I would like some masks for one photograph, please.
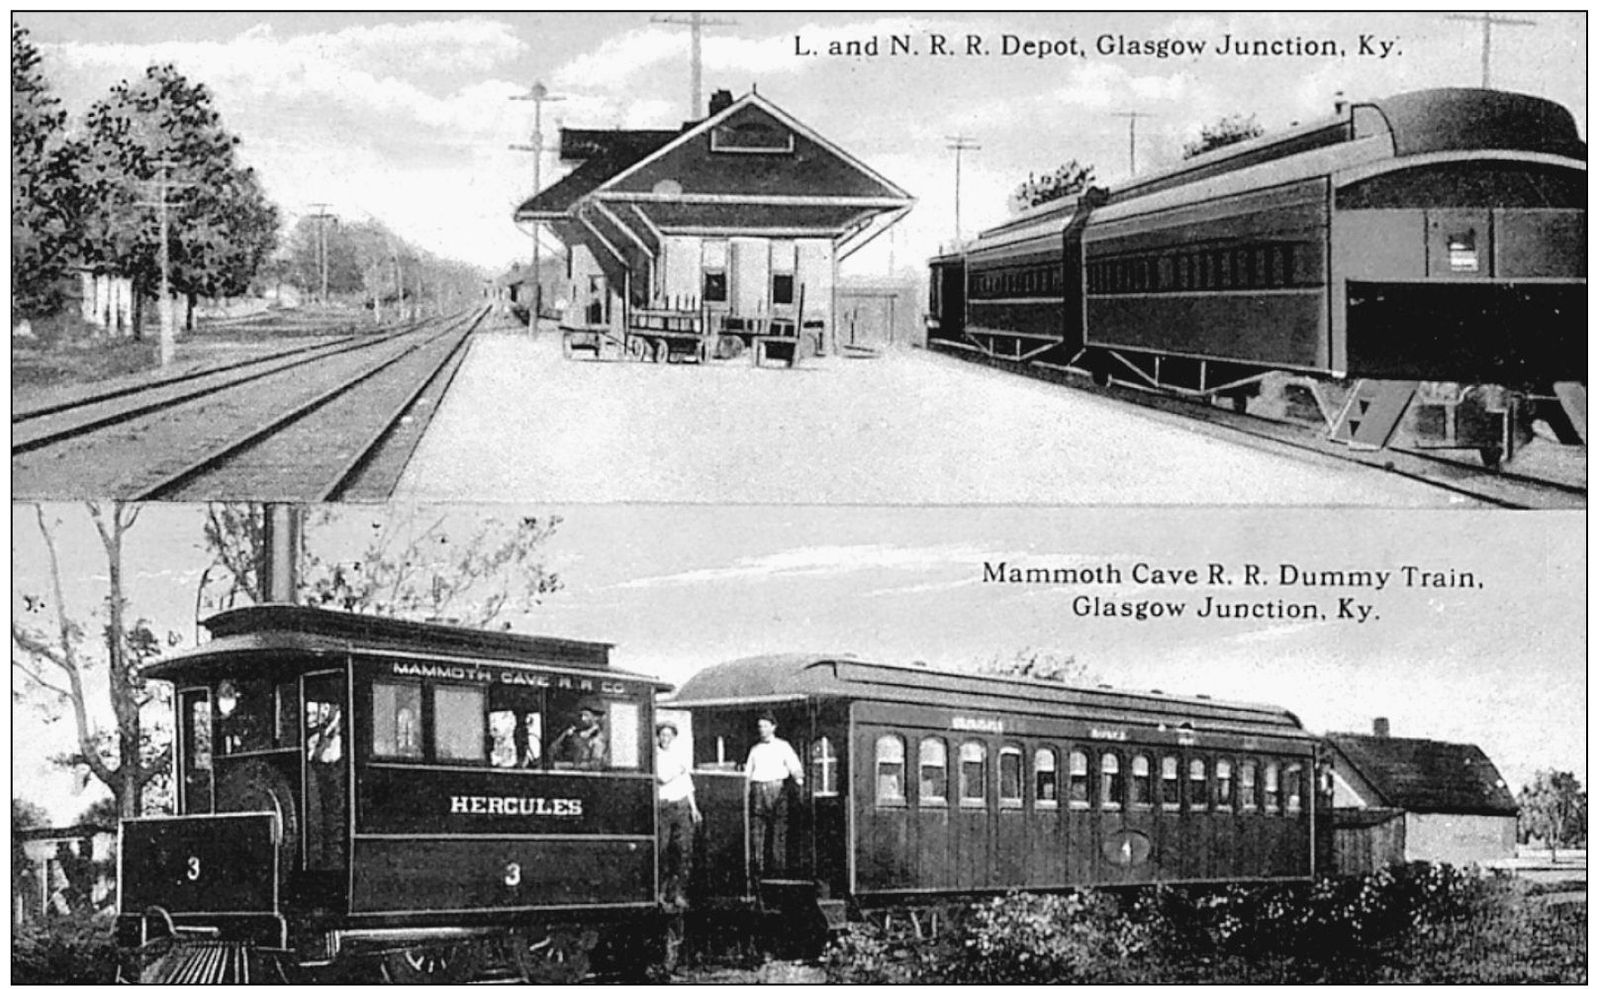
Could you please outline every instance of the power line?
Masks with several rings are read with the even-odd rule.
[[[962,238],[961,213],[961,180],[963,152],[970,150],[981,150],[981,145],[972,138],[964,135],[946,136],[946,149],[955,151],[955,219],[956,235],[955,242],[957,247]]]
[[[702,115],[702,33],[704,27],[738,25],[738,20],[706,19],[701,12],[690,12],[686,20],[672,16],[657,16],[650,19],[654,23],[689,26],[691,43],[691,70],[690,119],[699,119]]]
[[[1152,114],[1134,111],[1112,112],[1112,116],[1128,118],[1129,124],[1129,175],[1136,175],[1136,119],[1152,117]]]
[[[1479,22],[1482,27],[1482,47],[1481,51],[1482,89],[1491,89],[1490,82],[1491,35],[1493,25],[1529,26],[1536,25],[1537,21],[1521,18],[1498,17],[1490,12],[1485,11],[1480,14],[1460,14],[1444,15],[1445,19],[1458,21]]]
[[[318,211],[313,215],[317,222],[317,233],[318,253],[321,281],[321,302],[325,306],[328,300],[328,256],[326,230],[326,222],[329,218],[327,211],[330,204],[324,203],[312,203],[308,206]]]

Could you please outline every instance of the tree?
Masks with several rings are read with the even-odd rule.
[[[1521,829],[1527,837],[1542,841],[1550,852],[1551,859],[1557,861],[1557,848],[1585,842],[1586,836],[1587,795],[1571,771],[1538,770],[1532,783],[1523,788],[1519,800]]]
[[[1254,138],[1264,134],[1264,129],[1253,114],[1246,116],[1239,113],[1226,116],[1202,128],[1198,140],[1184,144],[1183,158],[1188,159],[1215,149]]]
[[[48,565],[46,592],[26,597],[41,602],[41,608],[25,610],[12,620],[13,702],[32,694],[49,717],[59,717],[63,703],[71,712],[77,732],[77,750],[60,758],[64,765],[84,768],[112,791],[121,816],[134,817],[143,813],[145,788],[170,773],[170,744],[148,730],[143,717],[146,706],[160,699],[144,680],[143,667],[160,653],[161,645],[145,619],[130,619],[124,594],[122,550],[124,536],[137,520],[139,508],[119,503],[107,508],[91,502],[87,507],[105,553],[109,585],[98,648],[91,646],[84,624],[69,616],[64,595],[54,530],[41,505],[34,506],[36,524],[44,544]],[[114,731],[101,728],[90,704],[88,680],[103,665],[115,726]],[[42,617],[53,609],[53,618]]]
[[[66,113],[51,91],[40,66],[41,56],[24,29],[13,22],[11,37],[12,139],[11,236],[13,321],[52,314],[61,307],[76,232],[72,204],[75,181],[77,146],[66,140]]]
[[[465,533],[443,513],[414,509],[373,524],[366,545],[353,558],[331,559],[313,549],[311,532],[330,523],[332,515],[324,510],[306,522],[306,546],[302,559],[300,598],[305,604],[342,611],[434,621],[449,621],[472,627],[509,626],[502,616],[508,611],[528,612],[562,585],[559,576],[542,561],[543,546],[556,532],[562,519],[523,517],[513,523],[494,518],[472,523]],[[204,542],[220,575],[205,603],[222,610],[240,603],[260,601],[259,571],[263,553],[263,508],[255,504],[213,504],[204,529]]]
[[[1058,199],[1076,195],[1089,186],[1094,178],[1094,166],[1080,164],[1076,159],[1072,159],[1051,172],[1040,176],[1030,173],[1027,180],[1020,185],[1012,195],[1012,205],[1019,209],[1025,209]]]
[[[979,666],[981,672],[999,676],[1048,681],[1080,686],[1094,683],[1094,677],[1086,665],[1074,656],[1061,656],[1032,647],[1025,647],[1010,655],[996,654],[983,661]]]
[[[137,298],[148,297],[160,283],[158,210],[147,204],[160,194],[161,163],[168,163],[171,281],[174,291],[190,297],[241,292],[277,242],[277,209],[267,202],[252,169],[239,165],[235,151],[240,139],[225,130],[204,84],[191,83],[171,65],[151,66],[137,83],[121,82],[91,107],[85,119],[80,181],[89,194],[90,207],[85,218],[81,249],[87,263],[131,277]],[[143,316],[135,312],[135,334],[139,334]]]

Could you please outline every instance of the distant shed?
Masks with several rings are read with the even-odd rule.
[[[1362,872],[1392,863],[1422,860],[1464,865],[1507,858],[1515,855],[1518,806],[1497,768],[1477,745],[1390,736],[1386,719],[1377,719],[1372,734],[1328,733],[1334,786],[1333,800],[1335,857],[1340,872]]]

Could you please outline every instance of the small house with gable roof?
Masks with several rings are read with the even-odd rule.
[[[736,100],[724,89],[713,96],[708,117],[677,130],[561,130],[560,159],[578,167],[516,208],[515,221],[547,223],[569,250],[570,296],[562,327],[599,331],[618,341],[651,327],[671,327],[703,337],[783,335],[820,341],[835,332],[837,265],[903,218],[915,201],[909,194],[754,91]]]
[[[1477,745],[1391,736],[1386,718],[1377,718],[1371,734],[1328,733],[1333,779],[1334,859],[1340,872],[1367,872],[1388,864],[1420,860],[1464,865],[1514,857],[1518,805],[1498,770]]]

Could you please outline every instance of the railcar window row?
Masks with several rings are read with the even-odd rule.
[[[1091,262],[1087,266],[1088,292],[1097,295],[1134,294],[1195,291],[1291,288],[1316,284],[1313,273],[1307,270],[1307,255],[1298,244],[1273,242],[1222,248],[1197,249],[1165,254],[1110,258]]]
[[[1065,746],[1064,800],[1068,809],[1245,812],[1298,814],[1303,810],[1305,771],[1301,762],[1214,755],[1185,755]],[[876,738],[876,803],[881,806],[945,808],[950,805],[950,741],[932,735],[910,742],[895,732]],[[1055,809],[1061,804],[1060,749],[1048,744],[1033,745],[1029,761],[1025,744],[1007,741],[998,746],[993,785],[999,808]],[[954,801],[960,807],[987,808],[989,788],[989,744],[978,739],[955,740]],[[912,752],[916,759],[913,793],[907,759]]]
[[[376,679],[369,686],[370,735],[368,752],[378,761],[508,769],[617,771],[638,770],[645,765],[643,708],[635,699],[611,696],[596,698],[581,690],[501,684],[424,683],[416,681]]]
[[[1053,297],[1062,295],[1064,275],[1062,263],[1054,261],[1046,264],[1010,267],[972,272],[970,291],[972,298],[1007,298],[1032,296]]]

